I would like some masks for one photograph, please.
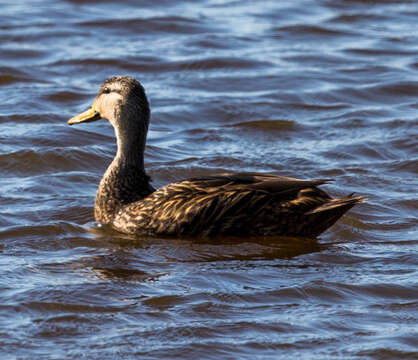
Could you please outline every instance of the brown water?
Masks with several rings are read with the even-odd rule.
[[[208,0],[188,1],[28,1],[1,1],[0,15],[0,359],[418,359],[417,225],[418,7],[417,1],[363,0],[245,1]],[[353,192],[368,196],[368,203],[357,206],[315,242],[292,239],[258,239],[215,243],[145,238],[135,240],[99,229],[93,218],[93,203],[97,185],[115,150],[113,131],[106,121],[70,128],[65,120],[88,107],[103,79],[116,74],[136,76],[145,86],[152,106],[152,120],[145,163],[156,187],[183,178],[221,170],[269,172],[305,178],[334,178],[336,182],[324,188],[335,196]]]

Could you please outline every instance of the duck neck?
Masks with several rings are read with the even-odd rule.
[[[144,171],[144,156],[146,137],[145,135],[138,132],[133,132],[132,129],[124,129],[119,127],[115,129],[115,133],[117,141],[117,152],[114,161],[115,164],[121,168],[129,167],[130,168],[135,168],[139,171]]]
[[[130,133],[116,127],[115,131],[117,139],[117,152],[115,157],[102,178],[96,197],[95,206],[95,219],[101,223],[106,224],[111,223],[114,217],[121,208],[131,203],[142,199],[151,194],[154,190],[150,184],[150,178],[146,175],[144,167],[144,160],[145,136],[140,134]]]

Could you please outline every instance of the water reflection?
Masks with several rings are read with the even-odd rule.
[[[95,240],[111,245],[115,249],[120,249],[125,251],[134,250],[138,250],[145,261],[146,258],[152,257],[163,259],[167,262],[199,262],[247,260],[261,260],[290,259],[304,254],[315,253],[327,248],[327,245],[320,244],[317,239],[272,236],[266,237],[237,238],[231,237],[226,238],[204,239],[193,238],[189,239],[164,238],[152,237],[140,237],[117,233],[117,232],[105,227],[91,228],[90,230],[94,235]]]

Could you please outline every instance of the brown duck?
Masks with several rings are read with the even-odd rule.
[[[117,140],[117,153],[100,182],[95,201],[95,219],[102,224],[107,224],[121,232],[130,234],[193,237],[282,235],[314,238],[331,226],[347,211],[356,204],[363,201],[364,197],[354,196],[334,199],[316,186],[330,181],[325,179],[313,180],[302,180],[270,174],[258,173],[229,173],[188,179],[171,184],[157,190],[153,188],[144,168],[144,151],[150,118],[150,109],[144,89],[138,81],[133,78],[125,76],[115,76],[104,82],[90,109],[74,117],[67,122],[71,125],[98,120],[102,118],[109,120],[114,128]]]

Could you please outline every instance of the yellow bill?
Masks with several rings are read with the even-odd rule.
[[[86,122],[90,122],[95,121],[101,119],[101,117],[99,113],[94,110],[94,107],[90,108],[84,112],[77,115],[70,119],[68,122],[69,125],[73,125]]]

